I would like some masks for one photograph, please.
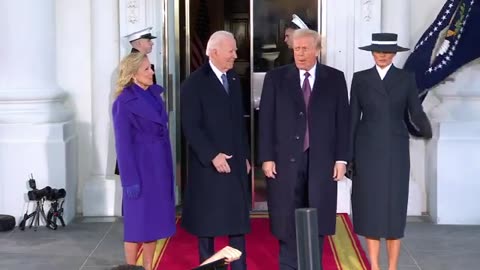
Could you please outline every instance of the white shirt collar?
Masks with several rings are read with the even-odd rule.
[[[211,61],[210,59],[209,62],[211,68],[215,74],[216,76],[223,85],[223,83],[221,77],[224,73],[226,76],[226,73],[221,72]]]
[[[376,69],[382,80],[384,79],[387,73],[391,67],[392,66],[392,62],[391,64],[384,68],[383,69],[377,65],[375,65]]]
[[[313,89],[313,85],[315,81],[316,70],[317,64],[316,64],[307,72],[311,75],[308,77],[310,84],[312,91]],[[305,78],[305,76],[304,76],[307,71],[305,70],[299,70],[300,78],[300,87],[304,86],[303,85],[303,82]]]

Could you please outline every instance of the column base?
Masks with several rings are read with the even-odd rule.
[[[480,157],[480,121],[451,121],[437,123],[433,124],[435,137],[427,144],[427,165],[426,163],[429,194],[428,203],[428,210],[433,222],[439,224],[447,224],[480,225],[480,213],[477,202],[480,191],[479,171]]]
[[[31,190],[28,184],[30,173],[35,178],[37,190],[48,186],[59,189],[64,188],[67,192],[64,205],[64,219],[67,224],[75,217],[76,211],[77,183],[77,154],[76,129],[73,121],[59,123],[29,124],[0,124],[0,213],[15,216],[18,225],[27,209],[29,213],[33,211],[34,202],[28,203],[27,192]],[[47,201],[44,206],[46,214],[51,204]]]
[[[83,216],[122,216],[122,189],[120,180],[114,176],[108,177],[102,176],[98,176],[86,182],[83,188],[82,203],[83,201]]]

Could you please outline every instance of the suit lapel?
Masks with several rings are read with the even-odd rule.
[[[384,82],[382,80],[375,66],[374,67],[370,69],[368,75],[369,77],[367,81],[368,81],[373,85],[371,85],[374,90],[383,95],[387,95],[388,94],[385,88]]]
[[[223,85],[216,75],[214,71],[212,69],[208,61],[204,66],[205,75],[208,77],[208,80],[210,84],[214,89],[217,93],[220,92],[219,94],[223,96],[228,97],[228,94],[225,89]],[[228,75],[228,71],[227,74],[227,79],[230,84],[231,80]]]
[[[298,106],[305,109],[306,108],[305,103],[303,96],[302,90],[300,86],[300,79],[299,70],[292,64],[287,74],[287,80],[286,78],[287,86],[287,91]]]
[[[325,81],[327,74],[323,65],[317,62],[317,64],[315,74],[315,79],[311,94],[310,103],[311,104],[317,101],[321,95],[322,93],[322,88],[328,87],[328,81]]]
[[[229,92],[231,95],[233,90],[233,92],[237,91],[236,87],[235,87],[237,84],[237,78],[235,74],[232,70],[230,70],[225,74],[227,74],[227,78],[229,87]],[[223,89],[223,84],[222,87]]]
[[[399,75],[398,68],[397,68],[393,65],[392,65],[386,75],[383,81],[387,93],[391,93],[396,87],[396,86],[401,84],[401,83],[398,76]]]
[[[160,113],[152,107],[152,105],[147,101],[145,99],[139,92],[138,94],[138,89],[134,89],[137,85],[133,85],[129,87],[129,93],[133,98],[127,104],[131,112],[142,117],[161,124],[165,124],[161,117]]]

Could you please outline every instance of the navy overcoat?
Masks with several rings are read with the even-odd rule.
[[[261,162],[268,161],[276,161],[277,179],[267,179],[268,205],[271,222],[272,233],[279,239],[289,239],[295,233],[294,224],[295,199],[294,194],[294,189],[298,171],[298,162],[303,154],[303,144],[306,128],[306,108],[300,83],[300,74],[295,65],[291,64],[277,68],[267,73],[264,82],[260,106],[260,119],[259,158]],[[308,206],[318,210],[318,232],[322,235],[330,235],[335,233],[337,197],[337,183],[333,179],[333,170],[336,161],[349,161],[349,111],[347,87],[343,72],[327,66],[317,63],[315,79],[311,94],[308,115],[310,135],[308,187]]]
[[[194,72],[190,76],[181,86],[181,121],[182,129],[188,145],[188,177],[185,189],[182,219],[182,226],[191,233],[198,236],[209,237],[223,235],[245,234],[250,231],[249,214],[249,202],[248,181],[246,165],[246,160],[249,156],[249,148],[242,102],[241,90],[239,77],[231,70],[227,72],[229,88],[229,93],[227,93],[208,62]],[[218,173],[211,162],[218,153],[223,153],[234,156],[228,162],[232,173]]]

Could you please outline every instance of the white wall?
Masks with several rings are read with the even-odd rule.
[[[90,158],[92,149],[91,135],[92,121],[92,94],[91,55],[91,28],[90,1],[86,0],[77,1],[65,0],[56,0],[56,36],[57,58],[57,80],[59,87],[68,93],[68,101],[75,111],[77,132],[78,136],[78,176],[77,209],[77,213],[82,212],[81,205],[82,207],[81,197],[84,181],[89,177],[91,169],[91,162]]]
[[[420,37],[430,24],[431,24],[438,14],[443,5],[444,5],[445,1],[435,0],[424,0],[420,1],[416,0],[411,0],[411,14],[410,31],[411,35],[410,39],[410,43],[413,47]]]
[[[419,206],[422,213],[427,213],[428,185],[428,180],[426,177],[425,163],[426,159],[425,152],[425,141],[421,139],[411,139],[410,142],[411,178],[412,180],[410,190],[414,195],[409,197],[409,208],[412,209],[412,204],[414,203]],[[419,1],[411,0],[410,10],[411,8],[410,25],[410,48],[414,47],[421,36],[430,25],[436,17],[443,5],[445,1],[431,0],[427,0]],[[432,92],[423,103],[425,111],[428,113],[438,102]]]

